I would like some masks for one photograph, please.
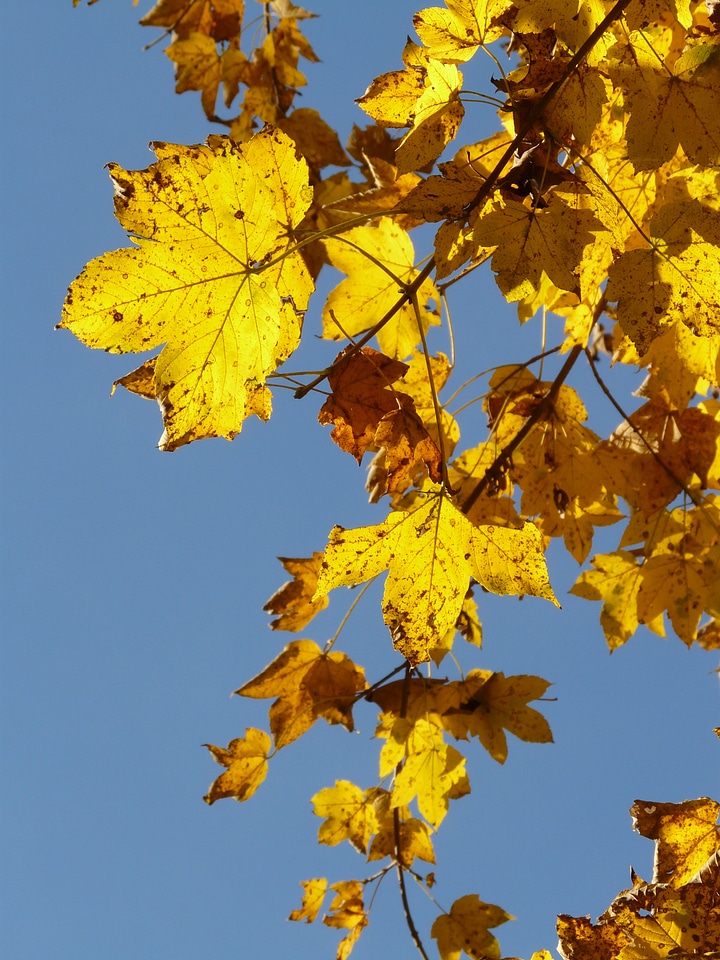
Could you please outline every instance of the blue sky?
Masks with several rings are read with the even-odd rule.
[[[91,353],[65,332],[54,332],[66,287],[89,259],[126,242],[112,212],[109,160],[134,170],[151,162],[148,141],[201,142],[209,131],[196,94],[174,95],[170,63],[159,48],[141,50],[155,35],[135,23],[150,4],[111,0],[73,10],[70,0],[39,0],[3,8],[4,146],[2,155],[3,395],[3,869],[0,936],[4,955],[15,960],[170,960],[291,955],[298,960],[331,960],[338,937],[333,930],[284,922],[301,897],[298,881],[320,875],[334,881],[365,876],[371,871],[351,849],[318,847],[309,797],[341,777],[369,787],[378,779],[373,710],[359,706],[356,735],[322,725],[273,759],[267,781],[250,803],[207,806],[200,799],[219,770],[200,744],[224,744],[251,725],[264,726],[267,704],[229,696],[267,664],[290,637],[269,632],[262,604],[286,578],[275,556],[303,556],[323,547],[330,527],[380,521],[385,509],[366,505],[362,472],[315,421],[319,402],[277,395],[271,423],[249,422],[236,442],[204,441],[170,455],[156,451],[161,418],[153,405],[125,393],[109,397],[111,381],[134,367],[133,359]],[[543,705],[557,740],[553,745],[510,744],[509,760],[500,768],[474,742],[467,751],[473,794],[455,805],[439,833],[436,897],[448,908],[456,897],[473,892],[518,917],[498,930],[504,956],[529,957],[534,949],[555,948],[555,914],[599,914],[628,882],[630,864],[644,877],[651,875],[652,844],[632,833],[628,809],[636,798],[669,801],[718,794],[717,657],[643,632],[610,658],[598,623],[599,607],[565,595],[578,573],[574,562],[551,548],[549,567],[562,612],[540,601],[482,597],[485,647],[463,665],[547,677],[557,701]],[[309,85],[302,104],[315,107],[345,136],[364,116],[352,102],[378,73],[397,68],[416,4],[402,0],[316,0],[307,34],[324,63],[308,67]],[[522,331],[486,273],[457,287],[452,311],[462,346],[459,379],[499,362],[524,359],[538,350],[540,330],[529,323]],[[396,664],[372,589],[338,644],[376,679]],[[412,956],[396,887],[386,879],[354,956]],[[305,633],[321,644],[333,633],[352,596],[341,591]],[[320,293],[307,314],[307,341],[294,368],[332,353],[314,340],[322,301]],[[462,134],[464,143],[490,133],[494,119],[488,108],[475,106]],[[611,429],[616,414],[595,390],[591,426]],[[482,434],[484,419],[477,406],[462,423],[468,441]],[[425,899],[413,900],[423,935],[434,916]],[[614,381],[624,391],[640,384],[627,373]]]

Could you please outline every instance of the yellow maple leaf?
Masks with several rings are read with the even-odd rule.
[[[452,63],[468,61],[482,44],[489,43],[501,36],[505,29],[498,19],[511,8],[513,0],[447,0],[446,8],[433,7],[422,10],[413,16],[413,24],[420,39],[429,50],[431,58]]]
[[[405,135],[396,149],[395,160],[399,174],[405,174],[414,170],[420,170],[437,159],[451,140],[455,137],[464,116],[464,108],[460,100],[463,78],[455,65],[428,60],[424,91],[416,103],[411,130]]]
[[[405,867],[411,867],[416,857],[432,864],[436,862],[428,825],[423,821],[410,816],[409,810],[403,806],[392,806],[392,793],[377,787],[374,793],[374,802],[379,824],[378,833],[374,836],[367,855],[368,862],[391,856]],[[398,819],[398,829],[396,834],[396,814]]]
[[[312,599],[315,592],[323,554],[315,551],[310,558],[278,558],[287,571],[294,578],[286,583],[263,605],[263,610],[279,616],[269,624],[272,630],[297,631],[304,628],[321,610],[326,608],[328,604],[327,598]]]
[[[618,320],[641,354],[645,353],[654,339],[675,322],[682,322],[698,337],[717,338],[720,327],[720,295],[716,278],[720,273],[720,213],[693,201],[674,201],[664,205],[652,219],[650,229],[654,242],[650,248],[630,250],[621,256],[610,269],[606,295],[609,301],[618,301],[617,316]]]
[[[291,641],[279,655],[257,676],[234,692],[239,695],[254,698],[278,697],[269,710],[270,724],[276,748],[286,746],[302,735],[321,717],[331,724],[342,724],[349,732],[354,729],[352,710],[356,694],[367,687],[363,670],[344,654],[333,651],[325,653],[311,640]]]
[[[384,74],[376,79],[357,103],[383,127],[411,127],[395,151],[395,163],[400,175],[420,169],[436,159],[458,130],[464,114],[464,109],[459,98],[462,87],[462,75],[453,64],[442,63],[430,57],[426,49],[408,41],[403,54],[405,69]]]
[[[346,231],[340,238],[329,238],[323,241],[330,264],[348,275],[328,296],[323,312],[323,336],[328,339],[337,340],[355,336],[366,331],[379,321],[396,303],[402,291],[402,285],[411,283],[418,274],[414,266],[414,251],[411,239],[400,226],[385,218],[375,226],[363,226]],[[382,352],[390,358],[401,359],[409,355],[421,339],[416,314],[412,304],[406,302],[378,333],[377,338]],[[430,325],[438,323],[437,315],[430,309],[430,301],[440,302],[433,282],[427,279],[417,292],[421,322],[425,333]]]
[[[213,38],[203,33],[195,32],[188,35],[186,39],[175,40],[164,52],[176,64],[176,81],[175,92],[179,94],[191,90],[202,91],[201,101],[206,116],[211,119],[215,114],[215,107],[221,76],[221,60],[217,50],[216,42]]]
[[[571,960],[617,960],[621,955],[621,951],[631,940],[630,935],[612,923],[602,923],[595,926],[589,917],[574,918],[568,915],[559,915],[556,926],[562,956]]]
[[[314,922],[321,907],[327,891],[327,880],[324,878],[314,878],[300,883],[303,888],[303,895],[301,907],[293,910],[287,920],[296,921],[305,920],[306,924]]]
[[[449,913],[445,913],[436,918],[431,929],[431,935],[436,941],[441,960],[459,960],[463,952],[475,960],[486,958],[497,960],[501,956],[499,942],[488,930],[515,918],[498,906],[482,902],[477,894],[469,894],[460,898],[453,903]]]
[[[326,818],[318,830],[318,841],[329,846],[337,845],[346,839],[362,854],[366,853],[371,836],[379,830],[379,824],[374,804],[374,789],[364,791],[347,780],[337,780],[334,787],[324,788],[312,797],[313,811],[317,816]]]
[[[614,83],[623,88],[630,117],[627,124],[626,137],[628,155],[637,170],[654,169],[671,159],[680,144],[691,161],[707,166],[717,164],[720,159],[720,113],[717,108],[717,89],[720,76],[720,52],[714,44],[691,43],[673,65],[663,62],[645,40],[643,33],[631,34],[628,46],[613,48],[611,52],[619,55],[616,62],[609,61],[608,72]]]
[[[321,596],[338,586],[358,584],[389,570],[382,603],[384,619],[391,632],[395,647],[413,664],[428,660],[430,651],[456,623],[472,576],[488,591],[499,594],[529,594],[546,598],[558,605],[549,582],[539,532],[533,524],[527,522],[521,530],[491,526],[475,526],[442,494],[429,496],[410,512],[394,512],[380,525],[347,530],[337,525],[331,532],[316,595]]]
[[[612,651],[626,642],[635,632],[640,623],[638,612],[638,593],[643,581],[642,568],[634,554],[620,550],[614,553],[594,556],[591,562],[594,569],[583,572],[569,592],[574,595],[591,600],[603,600],[600,620],[608,645]],[[665,635],[661,614],[644,624],[651,630],[661,636]]]
[[[473,231],[474,239],[485,247],[497,247],[491,260],[499,288],[510,302],[525,298],[539,286],[543,271],[558,288],[580,294],[579,270],[585,248],[594,241],[593,231],[603,228],[588,205],[588,199],[578,188],[568,186],[552,190],[545,207],[534,208],[508,194],[503,199],[496,201],[482,214]]]
[[[369,922],[364,906],[363,897],[363,885],[361,881],[352,880],[337,883],[330,886],[331,890],[335,891],[336,895],[330,905],[330,913],[323,918],[323,923],[334,928],[346,929],[350,931],[337,947],[336,960],[346,960],[362,932]]]
[[[549,686],[549,682],[539,677],[524,675],[506,677],[500,672],[471,670],[463,682],[449,685],[438,694],[438,706],[441,710],[443,700],[453,702],[452,708],[443,711],[442,723],[454,737],[465,739],[470,735],[475,735],[494,759],[502,764],[507,758],[508,749],[505,729],[524,742],[545,743],[554,742],[548,721],[537,711],[527,705],[529,701],[541,698]]]
[[[245,737],[232,740],[226,749],[205,743],[216,762],[228,769],[213,782],[204,800],[210,805],[218,799],[232,797],[239,801],[247,800],[254,793],[267,775],[267,759],[271,746],[270,738],[266,732],[255,728],[247,728]]]
[[[268,128],[240,147],[228,138],[214,138],[212,148],[159,146],[160,160],[142,172],[126,172],[114,164],[109,168],[117,189],[116,216],[133,237],[134,247],[121,249],[91,261],[69,289],[60,326],[69,329],[86,345],[114,352],[144,351],[166,343],[154,367],[155,394],[162,407],[165,429],[160,448],[170,450],[196,439],[212,436],[235,437],[250,413],[268,420],[272,399],[264,381],[296,348],[312,285],[301,255],[293,251],[290,233],[303,217],[312,197],[306,162],[296,156],[294,144],[282,132]]]
[[[634,828],[643,836],[656,841],[656,847],[653,883],[667,883],[675,889],[689,882],[706,862],[720,847],[720,830],[717,825],[720,804],[707,798],[677,803],[659,803],[637,800],[630,809]]]
[[[388,766],[390,753],[399,746],[404,759],[401,768],[395,775],[392,793],[392,807],[404,807],[416,798],[419,811],[428,823],[436,830],[447,814],[450,800],[467,794],[470,789],[465,769],[465,758],[453,747],[444,743],[441,729],[423,718],[411,724],[402,717],[394,722],[390,736],[390,751],[384,748],[381,760],[381,773]]]

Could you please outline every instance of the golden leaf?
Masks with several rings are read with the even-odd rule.
[[[618,301],[617,318],[641,354],[646,352],[652,341],[676,321],[683,323],[698,337],[717,338],[720,327],[720,296],[717,279],[720,269],[720,213],[693,201],[674,201],[663,206],[651,221],[650,230],[655,242],[649,249],[630,250],[621,256],[610,269],[606,295],[609,301]]]
[[[322,789],[312,797],[313,811],[317,816],[326,818],[319,828],[318,835],[318,842],[332,846],[337,845],[346,839],[361,853],[365,855],[371,836],[379,830],[378,818],[375,810],[373,790],[364,791],[348,781],[337,780],[334,787]]]
[[[541,698],[551,684],[547,681],[535,676],[517,675],[506,678],[502,672],[471,670],[459,687],[462,691],[462,698],[442,715],[443,726],[456,738],[467,739],[468,735],[475,735],[494,759],[501,764],[505,762],[508,750],[505,729],[524,742],[545,743],[554,742],[548,721],[537,711],[527,706],[529,701]],[[453,684],[448,684],[447,689],[440,694],[439,701],[445,695],[454,700],[457,695]]]
[[[226,749],[206,744],[216,762],[228,769],[213,782],[204,800],[210,805],[218,799],[232,797],[239,801],[247,800],[254,793],[267,775],[267,758],[271,745],[270,737],[264,731],[253,728],[247,728],[245,737],[232,740]]]
[[[448,812],[449,800],[468,794],[470,788],[465,769],[465,758],[453,747],[444,743],[441,730],[433,724],[419,718],[413,725],[404,720],[400,719],[395,722],[391,736],[402,744],[405,761],[395,777],[392,793],[392,807],[406,806],[416,797],[420,814],[436,830]],[[387,766],[387,753],[382,762]]]
[[[201,103],[207,117],[212,118],[215,114],[215,107],[221,76],[221,60],[218,54],[215,40],[203,33],[190,33],[186,39],[177,40],[166,49],[165,53],[176,64],[176,81],[175,92],[179,94],[191,90],[202,91]]]
[[[355,336],[368,330],[384,317],[396,303],[402,291],[402,285],[411,283],[418,274],[414,266],[414,248],[408,234],[396,224],[385,218],[374,227],[364,226],[345,231],[340,239],[328,238],[324,242],[329,262],[348,276],[329,294],[323,312],[323,335],[326,339],[337,340]],[[405,303],[376,335],[383,354],[394,359],[406,358],[421,340],[413,304]],[[432,324],[439,323],[436,314],[430,310],[429,301],[439,299],[433,283],[427,279],[416,292],[424,332]]]
[[[383,616],[392,634],[395,647],[413,664],[427,660],[431,649],[439,644],[445,634],[456,623],[472,575],[488,591],[499,594],[532,594],[557,603],[549,583],[539,533],[533,524],[527,522],[522,530],[490,526],[476,527],[444,496],[430,495],[411,512],[394,512],[380,525],[349,530],[336,526],[331,533],[316,596],[321,596],[340,585],[354,585],[372,578],[387,569],[389,573],[383,600]]]
[[[411,129],[402,139],[396,150],[395,158],[398,172],[402,174],[421,169],[438,158],[450,141],[455,137],[464,116],[464,108],[459,98],[462,87],[462,75],[455,66],[428,59],[425,88],[416,104]]]
[[[656,841],[656,848],[653,883],[666,883],[675,888],[688,883],[705,863],[720,847],[720,832],[717,825],[720,804],[707,798],[677,803],[659,803],[637,800],[630,809],[634,828],[643,836]]]
[[[422,10],[413,17],[413,24],[423,44],[429,49],[431,58],[454,63],[468,61],[482,44],[489,43],[501,36],[505,28],[499,23],[499,18],[511,8],[512,0],[447,0],[447,8],[429,8]]]
[[[610,554],[595,556],[591,562],[594,569],[582,573],[569,592],[573,595],[592,600],[603,600],[600,620],[608,645],[612,651],[626,642],[635,632],[639,624],[637,605],[638,592],[642,583],[642,569],[634,555],[623,550]],[[653,620],[646,623],[647,627],[664,637],[664,629],[661,614]]]
[[[336,895],[330,905],[330,913],[323,918],[323,923],[334,928],[346,929],[350,931],[337,947],[336,960],[346,960],[369,921],[363,902],[363,884],[359,881],[352,880],[337,883],[330,886],[331,890],[335,891]]]
[[[469,894],[458,899],[452,904],[450,912],[442,914],[434,921],[431,930],[431,935],[436,941],[441,960],[459,960],[463,952],[475,960],[483,960],[487,958],[498,960],[501,954],[498,940],[489,932],[489,928],[493,928],[515,918],[496,905],[484,903],[477,894]]]
[[[306,881],[300,881],[303,888],[303,895],[301,907],[293,910],[287,920],[296,921],[305,920],[306,924],[314,922],[321,907],[327,891],[327,880],[324,878],[316,878]]]
[[[278,558],[287,572],[292,575],[293,580],[287,582],[263,605],[263,610],[279,616],[269,624],[272,630],[285,630],[294,632],[304,628],[320,611],[328,606],[328,598],[312,599],[315,592],[323,554],[315,551],[310,558]]]
[[[508,194],[480,216],[473,233],[474,239],[485,247],[497,247],[491,261],[498,285],[510,302],[526,297],[539,286],[543,271],[558,288],[580,294],[579,269],[585,248],[594,240],[593,230],[603,228],[588,205],[588,199],[576,188],[566,186],[552,191],[545,207],[534,208]]]
[[[60,326],[71,330],[86,345],[114,352],[144,351],[165,343],[154,369],[155,393],[163,411],[165,431],[160,447],[169,451],[198,438],[213,436],[235,437],[250,414],[269,419],[272,399],[264,381],[296,348],[312,284],[300,254],[293,251],[289,233],[302,218],[312,198],[305,161],[297,158],[293,142],[278,130],[267,129],[240,147],[227,138],[215,138],[212,149],[161,146],[161,159],[144,171],[127,172],[111,164],[111,174],[117,189],[116,216],[133,237],[134,247],[118,250],[91,261],[69,289]]]
[[[321,717],[331,724],[342,724],[349,732],[354,729],[352,709],[357,693],[367,687],[362,668],[357,666],[344,654],[337,652],[324,653],[312,640],[291,641],[275,660],[256,677],[234,692],[238,695],[255,698],[277,697],[268,712],[276,749],[286,746],[302,735]]]
[[[718,49],[714,44],[691,43],[672,66],[659,59],[656,52],[644,43],[642,34],[632,34],[628,46],[612,49],[620,56],[615,65],[611,60],[607,70],[614,83],[623,88],[630,116],[626,131],[628,156],[637,170],[654,169],[671,159],[680,144],[691,161],[707,166],[716,165],[720,160],[720,113],[717,108],[717,90],[720,79],[720,58]]]

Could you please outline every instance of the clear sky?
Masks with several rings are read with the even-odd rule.
[[[2,192],[3,630],[2,951],[11,960],[212,960],[225,956],[332,960],[338,936],[328,928],[285,923],[300,898],[299,880],[325,875],[332,881],[365,876],[371,871],[351,849],[318,847],[309,797],[341,777],[369,787],[378,779],[373,709],[358,707],[356,735],[322,724],[272,761],[267,781],[250,803],[205,805],[201,798],[219,770],[201,743],[225,744],[249,725],[264,726],[266,705],[229,695],[266,665],[291,637],[269,632],[262,604],[286,578],[275,556],[304,556],[322,547],[334,522],[349,526],[382,520],[385,508],[365,505],[364,474],[315,421],[319,402],[278,395],[271,423],[249,422],[236,442],[206,441],[167,455],[156,451],[161,419],[155,406],[123,392],[109,398],[111,381],[136,366],[132,359],[91,353],[65,332],[54,332],[66,287],[89,259],[126,242],[112,215],[108,160],[135,170],[151,162],[147,141],[200,142],[210,132],[196,94],[174,95],[170,62],[136,21],[150,5],[111,0],[73,10],[70,0],[3,4]],[[510,744],[509,761],[501,768],[474,742],[466,750],[473,794],[455,805],[437,837],[437,898],[447,907],[462,894],[475,893],[518,917],[498,930],[504,955],[528,958],[534,949],[555,948],[554,917],[558,912],[597,915],[629,880],[629,867],[651,876],[652,844],[632,833],[628,809],[635,799],[674,801],[720,793],[716,656],[641,632],[610,658],[598,621],[599,607],[566,595],[578,572],[574,562],[553,548],[549,567],[562,612],[541,601],[481,598],[486,645],[476,658],[463,650],[463,666],[541,675],[555,683],[544,709],[555,734],[555,745]],[[352,102],[378,73],[397,68],[416,5],[408,0],[307,0],[320,17],[305,28],[323,63],[309,67],[305,99],[345,136],[365,117]],[[486,275],[469,280],[452,301],[464,375],[537,353],[541,332],[530,323],[508,353],[519,324]],[[386,879],[355,957],[413,957],[396,889]],[[376,679],[397,664],[371,592],[338,644]],[[333,633],[351,597],[341,592],[305,633],[320,643]],[[308,342],[294,368],[330,354],[315,342],[322,294],[307,316]],[[465,143],[491,132],[494,117],[478,105],[461,134]],[[596,390],[591,427],[612,428],[616,416]],[[483,434],[483,416],[476,406],[462,424],[467,439]],[[433,916],[426,900],[413,900],[423,934]],[[638,386],[628,375],[617,386]]]

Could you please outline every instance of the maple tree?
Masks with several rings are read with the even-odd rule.
[[[398,69],[374,78],[358,102],[373,123],[354,129],[346,146],[315,109],[295,106],[306,66],[318,59],[302,30],[311,13],[288,0],[159,0],[140,23],[165,31],[178,93],[197,90],[206,119],[225,128],[201,145],[153,144],[157,160],[142,172],[110,165],[116,215],[133,244],[92,260],[69,288],[60,324],[88,346],[119,353],[154,353],[114,384],[158,402],[163,419],[162,451],[210,437],[235,438],[250,415],[270,419],[273,388],[290,387],[298,399],[322,394],[318,418],[341,449],[368,466],[366,489],[384,515],[360,529],[331,528],[324,551],[280,561],[292,578],[265,603],[275,630],[303,632],[337,589],[385,577],[381,607],[393,666],[376,681],[336,647],[342,625],[323,648],[311,639],[291,640],[263,671],[235,691],[242,697],[269,699],[269,732],[255,728],[209,753],[223,768],[204,800],[248,799],[261,787],[274,754],[306,734],[319,718],[352,731],[358,704],[377,707],[378,780],[365,788],[341,778],[312,797],[320,844],[348,843],[379,870],[364,879],[304,880],[302,903],[289,918],[313,923],[330,895],[323,922],[343,932],[336,958],[347,958],[370,920],[367,891],[395,870],[411,938],[423,958],[429,950],[413,919],[407,889],[411,880],[432,896],[433,834],[470,785],[466,757],[455,745],[474,737],[497,763],[507,761],[508,733],[528,743],[551,742],[551,726],[535,705],[550,686],[544,678],[460,666],[482,642],[482,593],[533,597],[557,604],[544,554],[554,539],[584,568],[571,592],[601,602],[600,623],[610,650],[627,642],[641,626],[711,650],[720,648],[720,14],[715,0],[454,0],[418,11]],[[720,804],[703,797],[677,804],[636,801],[631,809],[637,831],[657,844],[654,876],[621,893],[597,920],[559,916],[560,951],[569,960],[646,960],[717,955],[720,950]],[[488,430],[461,443],[461,412],[453,409],[454,355],[431,351],[431,335],[451,332],[452,287],[486,264],[522,324],[558,317],[564,330],[553,346],[489,371],[482,399]],[[438,911],[429,931],[442,960],[502,956],[493,930],[512,917],[471,892]],[[502,74],[485,98],[496,106],[500,129],[483,140],[449,148],[462,133],[470,101],[461,68],[482,51]],[[568,380],[582,359],[621,420],[605,438],[589,428],[585,401]],[[628,412],[599,372],[601,356],[647,373],[635,408]],[[284,371],[307,326],[331,344],[325,367],[309,374]],[[321,304],[314,297],[317,277],[328,266],[345,275]],[[617,527],[616,550],[591,556],[596,527]],[[438,675],[452,661],[459,679]]]

